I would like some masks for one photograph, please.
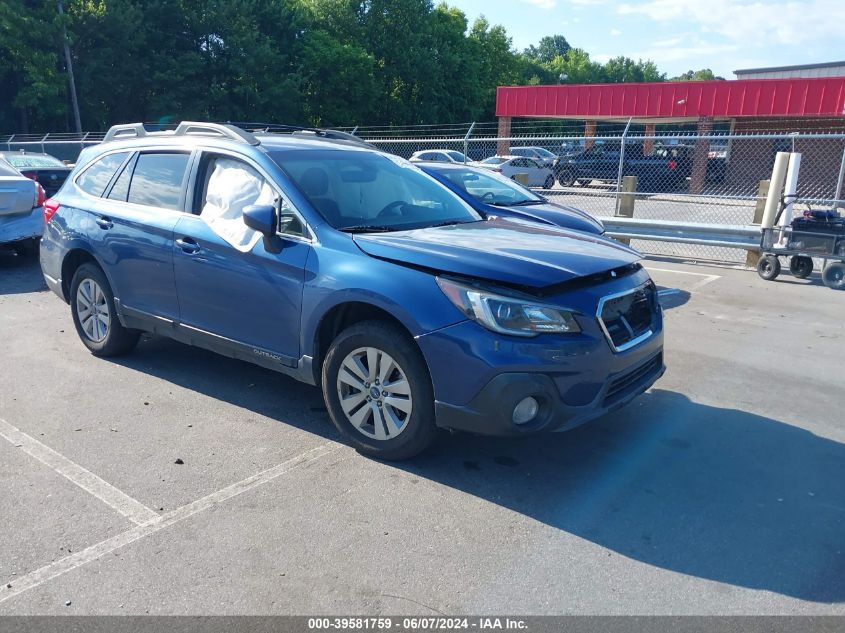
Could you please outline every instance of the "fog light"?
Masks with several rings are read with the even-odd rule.
[[[517,404],[514,408],[512,416],[512,419],[515,424],[520,425],[526,424],[532,421],[536,416],[539,410],[539,402],[533,397],[526,397]]]

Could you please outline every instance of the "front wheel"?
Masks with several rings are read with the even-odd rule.
[[[70,302],[73,321],[79,336],[85,346],[96,356],[106,357],[122,355],[136,346],[140,333],[125,329],[120,322],[115,307],[114,296],[106,276],[97,265],[86,263],[78,268],[73,277],[70,290]]]
[[[574,173],[570,170],[564,170],[559,173],[558,180],[561,186],[566,187],[570,187],[576,184],[576,178]]]
[[[757,269],[758,275],[765,280],[773,280],[780,274],[781,266],[777,256],[769,254],[762,256],[758,262]]]
[[[433,390],[425,362],[413,339],[398,326],[382,321],[365,321],[344,330],[332,343],[322,367],[322,387],[327,408],[333,423],[359,452],[373,457],[390,460],[408,459],[422,452],[432,444],[438,434],[435,418]]]
[[[845,263],[839,262],[835,262],[827,265],[822,274],[823,281],[829,288],[837,290],[845,290]]]

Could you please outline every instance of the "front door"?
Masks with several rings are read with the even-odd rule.
[[[304,268],[312,245],[303,237],[303,225],[291,226],[281,241],[282,247],[279,253],[268,252],[259,236],[242,223],[242,210],[247,205],[272,203],[280,198],[279,192],[256,168],[238,159],[213,155],[204,155],[197,177],[198,214],[182,216],[174,229],[174,270],[182,325],[217,338],[219,344],[251,349],[254,354],[267,358],[284,357],[281,362],[292,365],[299,359],[301,302],[304,279]]]

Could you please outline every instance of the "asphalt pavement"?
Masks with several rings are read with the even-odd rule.
[[[488,614],[845,614],[845,293],[827,290],[818,279],[763,281],[751,270],[648,261],[666,307],[666,374],[653,388],[623,409],[572,432],[523,440],[446,435],[433,451],[411,462],[393,465],[364,458],[341,442],[326,413],[319,391],[267,370],[162,339],[145,337],[135,352],[118,360],[95,359],[78,341],[67,306],[45,288],[36,262],[0,253],[0,614]]]

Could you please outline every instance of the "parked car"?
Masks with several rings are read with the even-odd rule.
[[[490,170],[461,165],[427,164],[419,167],[448,187],[482,214],[528,219],[569,229],[600,235],[604,233],[604,227],[600,220],[576,208],[562,206],[552,202],[516,182]]]
[[[528,186],[536,186],[551,189],[554,185],[555,178],[552,170],[541,166],[531,159],[508,155],[510,156],[496,156],[488,158],[476,165],[493,171],[515,180],[516,174],[526,174]]]
[[[362,453],[388,459],[410,458],[430,445],[441,429],[510,435],[566,430],[622,405],[652,385],[664,371],[662,318],[655,287],[634,249],[601,237],[530,222],[484,218],[458,196],[407,161],[321,130],[308,136],[250,133],[233,126],[183,121],[173,132],[149,133],[139,124],[112,127],[101,144],[83,150],[74,172],[57,195],[46,202],[41,264],[46,284],[68,304],[80,341],[96,356],[113,356],[131,351],[142,332],[150,332],[264,366],[322,388],[329,415],[342,434]]]
[[[552,168],[558,156],[545,148],[534,146],[528,146],[526,147],[511,147],[509,153],[514,156],[518,156],[531,159],[542,167]]]
[[[454,163],[466,164],[472,161],[462,153],[454,150],[428,150],[415,152],[410,158],[410,162],[431,162]]]
[[[692,161],[692,149],[685,146],[673,146],[655,149],[650,155],[644,155],[642,145],[638,143],[626,145],[624,159],[621,155],[619,144],[604,143],[595,145],[578,154],[558,159],[554,166],[555,177],[562,186],[586,185],[593,181],[616,182],[622,160],[622,176],[636,176],[638,180],[638,189],[647,192],[670,191],[675,189],[690,176]]]
[[[66,166],[62,161],[48,154],[27,152],[3,152],[0,156],[25,176],[39,183],[44,189],[47,196],[52,196],[59,190],[71,171],[71,167]]]
[[[24,176],[4,159],[0,157],[0,245],[12,248],[22,255],[29,254],[35,250],[43,230],[43,222],[41,205],[46,198],[43,188],[36,182]]]

